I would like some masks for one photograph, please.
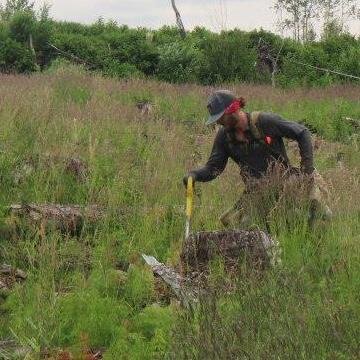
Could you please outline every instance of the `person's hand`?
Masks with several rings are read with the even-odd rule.
[[[183,180],[183,183],[185,187],[186,188],[187,188],[188,182],[189,177],[192,177],[193,181],[193,187],[195,184],[195,179],[194,175],[190,173],[191,174],[186,174],[188,175],[184,176]]]

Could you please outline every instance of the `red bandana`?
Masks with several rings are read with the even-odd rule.
[[[232,114],[239,110],[241,106],[240,104],[240,100],[237,99],[235,100],[225,109],[225,113],[223,114]]]

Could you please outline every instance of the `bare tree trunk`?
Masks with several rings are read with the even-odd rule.
[[[34,47],[33,42],[33,38],[31,33],[29,36],[29,47],[34,56],[36,56],[35,48]]]
[[[182,38],[185,38],[186,36],[186,31],[182,21],[181,16],[176,6],[175,1],[176,0],[171,0],[171,3],[176,16],[176,21],[181,34]]]
[[[276,86],[276,80],[275,76],[277,72],[277,65],[275,62],[271,76],[272,87],[275,88]]]

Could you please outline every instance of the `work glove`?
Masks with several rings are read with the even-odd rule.
[[[193,181],[193,185],[195,185],[196,178],[194,174],[192,173],[187,174],[186,177],[185,175],[183,179],[183,183],[185,187],[186,188],[187,188],[188,180],[189,177],[192,177]]]

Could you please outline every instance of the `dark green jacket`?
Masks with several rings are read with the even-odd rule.
[[[248,140],[247,142],[241,142],[235,139],[234,135],[227,132],[224,128],[220,128],[216,136],[209,159],[205,166],[199,169],[189,172],[197,181],[204,182],[212,180],[222,173],[226,166],[229,157],[240,166],[242,175],[246,178],[251,177],[259,178],[263,176],[274,161],[279,161],[289,168],[291,167],[286,151],[283,138],[288,138],[298,142],[301,159],[301,168],[304,173],[310,174],[314,170],[313,163],[313,152],[310,131],[304,126],[294,122],[286,121],[276,114],[263,112],[259,114],[256,125],[263,138],[259,139],[252,131],[248,130],[245,134]],[[264,140],[266,136],[271,138],[271,144],[267,144]],[[249,121],[250,125],[250,114],[247,113]]]

